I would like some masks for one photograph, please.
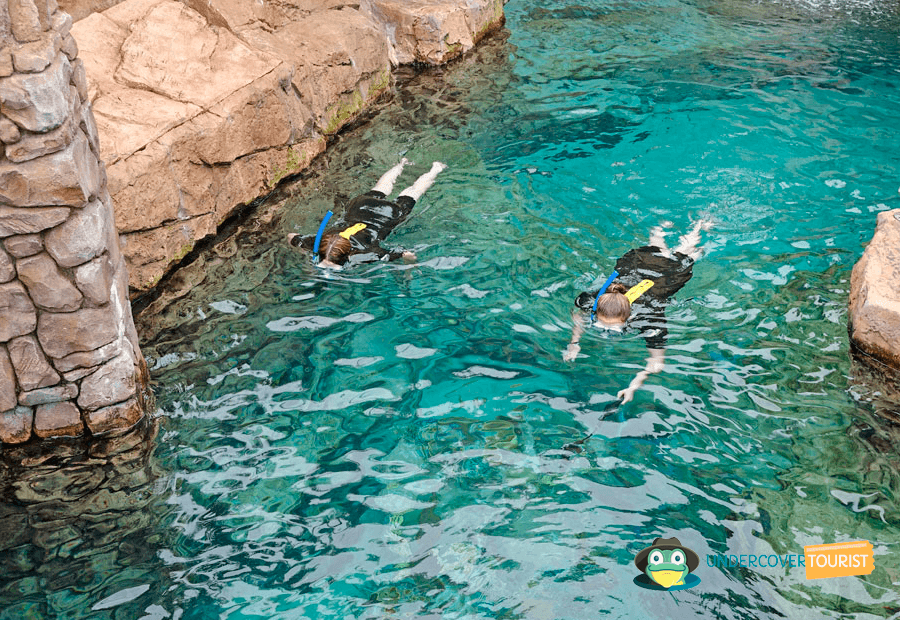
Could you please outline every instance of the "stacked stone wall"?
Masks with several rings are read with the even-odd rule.
[[[121,255],[88,92],[85,71],[71,32],[72,20],[53,0],[0,0],[0,443],[22,443],[31,439],[108,433],[133,426],[143,417],[142,387],[146,373],[131,315],[125,263]]]

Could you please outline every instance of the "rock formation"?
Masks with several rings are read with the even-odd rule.
[[[109,433],[132,427],[143,417],[140,387],[143,365],[129,305],[125,259],[120,253],[113,212],[87,90],[84,68],[71,33],[72,19],[57,8],[55,0],[0,0],[0,443],[22,443],[35,436],[43,438]]]
[[[849,308],[849,327],[851,343],[860,351],[895,369],[900,369],[900,209],[879,213],[875,233],[865,252],[852,271]]]
[[[471,49],[480,38],[503,23],[503,0],[365,0],[351,4],[338,0],[285,0],[277,3],[240,0],[127,0],[114,4],[106,0],[68,0],[79,15],[100,8],[75,24],[72,31],[79,44],[87,81],[82,90],[93,102],[102,156],[108,167],[109,183],[132,290],[148,290],[202,238],[213,233],[235,209],[271,191],[283,179],[302,170],[326,145],[328,139],[392,86],[392,67],[402,62],[443,63]]]

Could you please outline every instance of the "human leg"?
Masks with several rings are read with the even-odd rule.
[[[672,226],[671,222],[666,221],[659,225],[655,226],[651,229],[649,239],[649,245],[660,248],[664,256],[671,256],[671,251],[667,246],[665,236],[670,232],[663,229]]]
[[[686,255],[695,260],[699,258],[703,249],[698,247],[700,239],[700,229],[707,230],[711,227],[711,222],[706,220],[701,219],[696,222],[691,230],[686,234],[680,237],[679,244],[673,251]]]
[[[372,190],[380,192],[386,196],[391,193],[395,182],[402,172],[403,168],[409,162],[404,156],[398,164],[394,166],[382,175]]]
[[[401,197],[406,196],[411,198],[416,201],[424,194],[426,190],[432,186],[438,174],[448,166],[441,162],[434,162],[431,169],[417,179],[413,185],[403,190],[400,194]]]

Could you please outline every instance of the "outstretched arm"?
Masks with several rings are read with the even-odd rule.
[[[301,236],[301,235],[294,233],[288,233],[287,238],[288,244],[293,247],[302,248],[308,250],[312,250],[313,246],[313,238],[308,235]]]
[[[663,349],[650,348],[645,367],[634,377],[628,387],[620,391],[616,396],[621,400],[623,404],[632,400],[635,392],[641,387],[648,376],[662,371],[664,367],[665,358]]]
[[[576,306],[572,312],[573,328],[571,338],[566,350],[563,353],[563,360],[569,362],[575,360],[580,350],[579,341],[585,330],[583,314]]]

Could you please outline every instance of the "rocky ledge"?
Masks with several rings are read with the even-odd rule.
[[[326,146],[328,139],[393,85],[392,67],[406,63],[441,64],[469,50],[486,34],[502,25],[504,0],[362,0],[356,4],[335,0],[284,0],[277,2],[248,2],[244,0],[126,0],[98,13],[75,7],[73,13],[90,13],[71,27],[84,65],[123,253],[128,266],[132,296],[150,288],[202,238],[213,233],[235,209],[271,191],[283,179],[304,169]]]
[[[849,307],[849,327],[851,343],[857,350],[895,369],[900,370],[900,209],[879,213],[876,230],[863,255],[852,271]]]

